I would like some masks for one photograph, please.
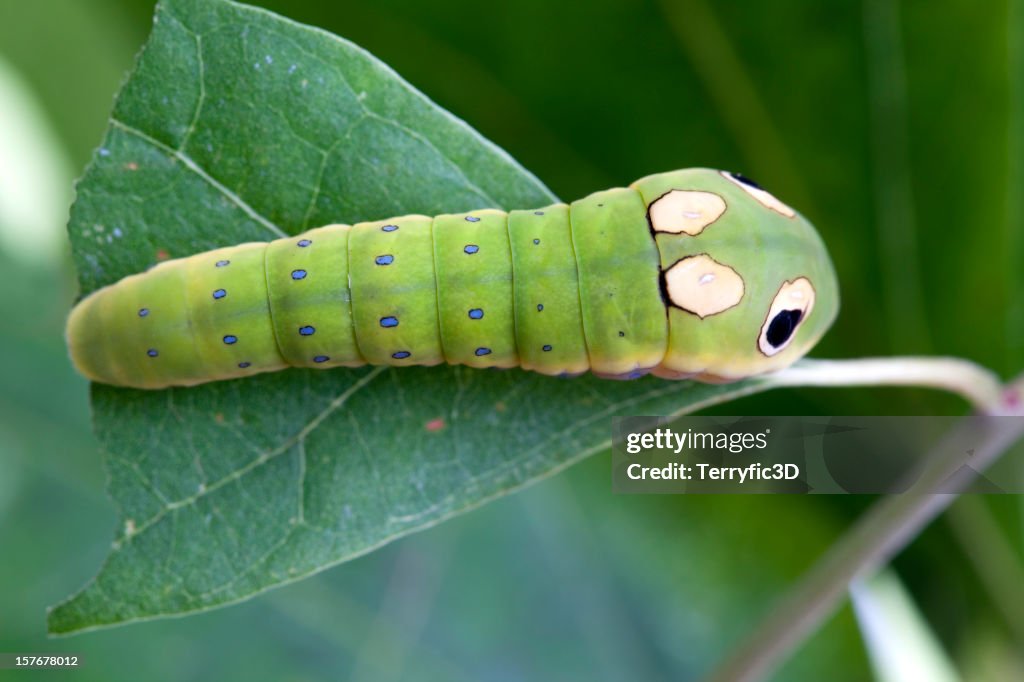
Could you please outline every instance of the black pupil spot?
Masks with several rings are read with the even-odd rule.
[[[767,331],[766,338],[768,342],[772,347],[777,348],[785,343],[789,340],[799,323],[803,315],[803,311],[798,309],[780,311],[772,320]]]
[[[763,189],[758,183],[751,179],[739,173],[731,173],[732,177],[741,183],[756,189]]]

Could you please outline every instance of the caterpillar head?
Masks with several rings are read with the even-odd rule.
[[[707,169],[690,169],[645,177],[633,184],[648,205],[648,219],[661,253],[662,290],[668,312],[670,335],[668,353],[655,374],[673,378],[692,375],[707,381],[730,381],[783,368],[807,353],[828,329],[838,310],[838,287],[833,266],[819,235],[805,218],[757,184],[739,174]]]

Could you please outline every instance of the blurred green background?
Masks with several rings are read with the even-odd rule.
[[[70,370],[60,332],[76,290],[63,229],[73,181],[100,140],[114,94],[148,32],[153,3],[147,0],[0,0],[0,506],[0,652],[80,652],[87,665],[74,673],[31,673],[35,678],[97,680],[190,679],[360,680],[695,679],[710,668],[872,501],[867,498],[611,496],[607,455],[600,455],[536,486],[308,580],[225,610],[54,640],[45,639],[45,609],[90,579],[106,552],[117,516],[104,491],[103,465],[89,426],[87,384]],[[370,50],[435,100],[502,146],[566,200],[670,168],[703,165],[743,171],[806,214],[819,228],[836,262],[844,298],[840,319],[814,355],[824,357],[920,353],[963,355],[1010,377],[1024,367],[1024,269],[1024,0],[969,2],[707,2],[703,0],[595,0],[585,3],[379,0],[256,2],[346,37]],[[1014,497],[962,500],[897,559],[896,569],[935,634],[966,680],[1000,680],[1023,676],[1024,614],[1007,607],[1022,596],[998,592],[1021,562],[1023,505]],[[724,414],[957,414],[967,409],[955,399],[922,390],[785,390],[720,407]],[[861,680],[872,674],[848,606],[796,653],[776,679]]]

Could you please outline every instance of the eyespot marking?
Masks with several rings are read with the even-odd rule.
[[[696,236],[720,218],[728,208],[725,200],[717,194],[705,191],[673,189],[666,193],[651,203],[648,209],[648,219],[652,230],[657,233],[684,234]]]
[[[550,344],[546,344],[542,346],[542,351],[547,352],[548,352],[552,350],[552,346]]]
[[[386,254],[384,255],[380,255],[375,258],[375,264],[382,266],[390,265],[394,260],[394,256],[390,254]]]
[[[381,227],[381,230],[385,232],[392,232],[397,230],[400,228],[396,225],[390,224],[389,225],[385,225]]]
[[[469,244],[464,247],[464,252],[471,255],[477,253],[479,250],[479,246],[474,244]]]
[[[410,357],[411,353],[408,351],[398,351],[394,353],[393,352],[392,357],[396,359],[404,359]]]
[[[742,174],[736,172],[732,172],[731,175],[738,181],[755,189],[764,189],[761,185],[752,179]]]
[[[238,362],[238,367],[242,369],[245,369],[251,366],[251,362],[244,361],[239,363]]]
[[[792,342],[801,323],[809,317],[814,305],[816,293],[811,281],[805,277],[801,277],[784,282],[775,296],[763,323],[758,338],[758,348],[765,355],[770,357],[782,351]]]
[[[157,357],[159,354],[157,350],[152,348],[151,348],[146,351],[147,356],[153,358],[153,357]]]
[[[141,308],[138,312],[138,316],[141,318],[148,317],[149,313],[150,312],[148,308]]]
[[[484,356],[492,353],[491,349],[486,347],[478,347],[475,351],[475,356]]]
[[[534,211],[534,215],[539,216],[543,216],[545,212],[541,211]]]
[[[381,317],[379,322],[381,327],[390,328],[398,326],[399,322],[397,317],[391,316]]]
[[[470,215],[465,217],[465,220],[468,222],[475,223],[480,221],[480,218],[475,216]]]
[[[544,310],[544,305],[542,304],[537,304],[537,311],[540,312]]]
[[[322,363],[327,361],[330,359],[329,356],[323,355],[318,355],[313,358],[314,363]]]
[[[226,297],[227,293],[225,289],[217,289],[212,292],[213,299],[218,300]]]
[[[767,208],[788,218],[794,218],[796,213],[793,209],[775,197],[755,182],[737,173],[733,173],[726,171],[720,171],[721,175],[742,189]]]
[[[312,336],[315,332],[315,327],[308,325],[306,325],[299,328],[299,334],[303,336]]]
[[[234,345],[238,340],[237,336],[233,335],[225,335],[223,338],[223,342],[228,345]]]
[[[291,272],[291,278],[295,281],[304,279],[307,275],[307,271],[302,269],[298,269]]]
[[[733,269],[727,265],[717,262],[705,253],[681,259],[664,272],[664,289],[672,305],[703,318],[720,313],[739,304],[745,294],[745,286],[742,277]]]
[[[308,239],[302,239],[297,242],[297,246],[301,248],[303,248],[307,247],[311,245],[312,241]]]
[[[230,264],[230,260],[220,260],[215,263],[215,267],[219,268],[228,266]]]
[[[535,245],[539,245],[540,243],[540,239],[538,238],[534,238],[533,240],[533,244]]]
[[[803,312],[797,308],[790,310],[781,310],[772,320],[766,334],[766,339],[773,348],[777,348],[787,341],[795,330],[802,316]]]
[[[482,319],[484,315],[484,310],[477,308],[468,310],[468,317],[475,320]]]

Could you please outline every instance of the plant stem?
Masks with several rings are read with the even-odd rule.
[[[818,386],[837,387],[894,385],[924,387],[946,390],[964,397],[979,413],[992,415],[1009,413],[1015,406],[1016,394],[1006,392],[995,374],[989,370],[967,360],[947,357],[908,357],[868,358],[845,360],[818,360],[804,359],[791,367],[772,375],[773,383],[780,386]]]
[[[894,348],[913,347],[927,352],[932,346],[920,271],[912,171],[910,159],[907,69],[902,37],[904,29],[899,5],[888,0],[864,0],[863,5],[863,31],[869,103],[871,139],[870,152],[875,200],[874,207],[884,297],[882,301],[890,342]]]
[[[1019,645],[1024,646],[1024,593],[1020,590],[1024,582],[1024,569],[1015,549],[983,499],[972,496],[963,496],[946,517],[967,558],[973,566],[994,607],[1000,612],[1008,628]]]
[[[984,470],[1024,434],[1024,419],[989,416],[960,421],[926,458],[927,464],[920,478],[908,492],[881,499],[836,543],[828,550],[776,607],[708,678],[709,682],[751,682],[764,678],[826,618],[838,607],[851,581],[873,573],[907,544],[956,498],[956,494],[927,494],[946,481],[945,489],[962,490],[971,480],[960,476],[953,486],[948,485],[951,476],[963,467],[965,448],[973,448],[969,466],[976,471]],[[969,363],[953,362],[945,382],[930,382],[925,385],[948,387],[966,396],[977,395],[977,405],[990,404],[989,415],[1005,412],[998,399],[992,404],[992,388],[964,390],[970,385],[948,380],[955,377],[982,382],[987,373]],[[843,372],[861,362],[826,363],[842,366]],[[887,368],[890,363],[871,360],[863,363]],[[1017,395],[1022,382],[1018,382],[1007,395]],[[865,377],[861,384],[879,383]],[[837,385],[843,382],[835,381],[824,385]],[[904,380],[887,383],[911,383]]]

